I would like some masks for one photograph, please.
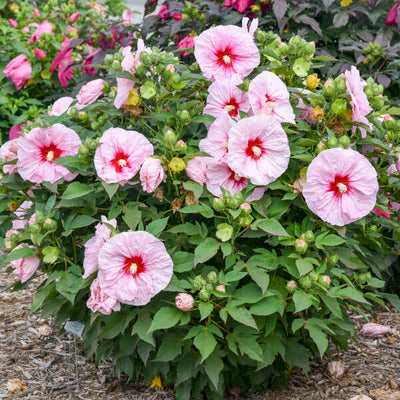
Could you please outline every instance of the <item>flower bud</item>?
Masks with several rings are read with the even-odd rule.
[[[345,112],[347,108],[347,103],[345,99],[336,99],[332,105],[331,108],[332,112],[336,115],[339,115]]]
[[[306,276],[302,276],[301,278],[300,276],[299,282],[302,287],[306,289],[310,288],[312,286],[312,282],[310,278],[311,277]]]
[[[328,288],[330,286],[331,280],[329,276],[328,275],[324,275],[319,277],[319,281],[320,285],[326,288]]]
[[[41,228],[40,224],[36,223],[34,223],[29,226],[29,232],[34,233],[32,234],[39,233],[41,232]]]
[[[218,281],[218,277],[216,273],[217,272],[212,271],[208,273],[207,277],[207,281],[211,284],[216,284]]]
[[[179,115],[178,115],[182,121],[188,121],[190,118],[190,113],[186,110],[182,110],[184,111],[181,111]]]
[[[344,76],[340,75],[335,80],[336,87],[339,92],[343,92],[346,91],[346,81]]]
[[[202,277],[198,275],[198,277],[197,275],[193,281],[192,286],[195,290],[199,290],[203,287],[203,283],[204,279]]]
[[[44,221],[44,225],[43,226],[45,230],[53,230],[57,228],[57,221],[53,219],[48,218]]]
[[[289,291],[295,291],[293,290],[297,287],[297,283],[293,280],[290,281],[286,283],[288,284],[286,285]]]
[[[225,242],[229,241],[232,237],[233,233],[233,227],[230,225],[226,223],[222,223],[224,224],[219,224],[217,227],[216,237],[220,239],[221,241]]]
[[[333,266],[336,265],[339,260],[339,259],[338,255],[334,254],[329,257],[329,264]]]
[[[214,198],[213,203],[213,207],[215,211],[219,212],[223,211],[225,207],[225,203],[224,203],[223,199],[219,198]]]
[[[252,209],[250,204],[246,202],[240,205],[240,208],[246,213],[250,213]]]
[[[187,149],[187,144],[182,140],[180,140],[176,142],[176,148],[181,151],[186,151]]]
[[[204,289],[202,289],[199,293],[199,297],[201,301],[207,302],[210,298],[210,292],[208,290]]]
[[[217,286],[216,289],[217,291],[221,292],[226,293],[226,289],[224,285],[222,284],[221,284]]]
[[[308,247],[307,242],[302,239],[297,239],[295,242],[295,246],[296,252],[300,254],[304,254],[307,251]]]
[[[43,223],[45,219],[44,213],[41,211],[36,211],[35,214],[35,218],[36,222],[41,223]]]
[[[90,150],[88,146],[87,145],[84,145],[80,146],[80,147],[78,151],[79,156],[83,156],[82,157],[86,156],[90,154]]]
[[[336,137],[330,137],[327,142],[327,146],[330,148],[334,148],[337,147],[338,143],[338,141]]]
[[[170,129],[168,129],[164,134],[164,140],[167,144],[174,145],[176,143],[177,139],[177,137],[175,133]]]
[[[179,293],[175,298],[175,303],[177,308],[183,311],[190,311],[193,307],[194,303],[194,299],[193,298],[190,294],[184,293]]]
[[[314,233],[310,230],[308,230],[304,235],[304,237],[307,243],[310,244],[314,242],[315,238],[315,237]]]
[[[186,166],[184,160],[178,157],[173,157],[171,161],[169,162],[168,167],[174,172],[178,173],[184,170],[185,170]]]
[[[350,144],[351,142],[350,138],[346,135],[344,135],[339,138],[339,143],[343,148],[347,148]]]

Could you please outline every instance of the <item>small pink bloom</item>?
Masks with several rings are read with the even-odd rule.
[[[169,9],[168,5],[165,5],[165,4],[161,6],[160,10],[157,15],[158,16],[160,17],[162,21],[163,21],[169,18],[170,14],[168,11]]]
[[[280,78],[272,72],[264,71],[253,79],[249,85],[248,96],[254,114],[261,114],[270,115],[280,123],[284,122],[295,123],[295,116],[289,100],[290,96],[286,86]]]
[[[110,128],[105,132],[100,140],[101,144],[96,150],[94,158],[94,162],[97,174],[101,179],[107,183],[119,183],[123,186],[128,181],[134,177],[147,157],[153,154],[154,150],[152,145],[145,136],[135,131],[129,131],[119,128]]]
[[[95,228],[95,235],[85,243],[84,259],[83,263],[84,273],[82,277],[83,279],[87,278],[98,269],[98,255],[105,242],[110,239],[112,230],[108,225],[110,225],[115,229],[117,225],[116,219],[108,220],[104,215],[101,218],[102,223],[97,224]]]
[[[367,96],[363,89],[366,83],[361,80],[360,74],[358,70],[355,66],[352,66],[350,71],[346,71],[344,75],[345,75],[347,90],[349,94],[351,99],[352,111],[352,121],[363,123],[369,126],[370,129],[372,129],[372,125],[365,116],[372,111],[372,109],[369,104]],[[366,131],[364,128],[360,128],[363,137],[367,136],[366,135]],[[353,127],[353,131],[355,131],[357,127]]]
[[[57,100],[56,100],[52,106],[52,110],[50,112],[49,110],[49,115],[54,116],[59,116],[63,114],[68,111],[74,99],[70,97],[62,97]]]
[[[191,294],[183,293],[179,293],[175,298],[175,303],[177,308],[183,311],[190,311],[193,307],[194,303],[194,299]]]
[[[175,68],[174,64],[168,64],[166,67],[166,69],[170,71],[172,73],[173,73],[175,72]]]
[[[20,137],[21,136],[20,132],[22,132],[22,127],[21,125],[17,125],[10,128],[9,135],[9,140],[15,139]]]
[[[17,151],[18,160],[17,164],[18,172],[22,179],[37,183],[40,183],[44,181],[53,183],[62,178],[68,181],[73,180],[78,174],[72,173],[64,166],[55,164],[52,160],[69,155],[77,155],[78,150],[82,143],[75,131],[61,124],[55,124],[45,128],[34,128],[27,134],[18,138],[18,153]]]
[[[114,106],[119,110],[122,106],[127,104],[127,100],[129,96],[130,91],[134,88],[134,83],[132,80],[124,78],[117,78],[117,92],[116,96],[114,100]]]
[[[37,215],[33,214],[28,221],[28,225],[31,225],[36,222],[36,216]]]
[[[20,218],[24,217],[29,210],[30,210],[33,205],[32,201],[23,201],[18,208],[14,213],[18,218]]]
[[[328,283],[330,284],[331,282],[331,280],[329,276],[328,275],[324,275],[322,278],[323,282]]]
[[[35,7],[32,12],[33,12],[33,13],[35,17],[39,17],[41,15],[39,10]]]
[[[16,28],[17,28],[18,24],[17,21],[16,21],[13,19],[8,19],[8,22],[11,27]]]
[[[60,83],[63,87],[68,87],[68,80],[72,79],[73,75],[73,68],[69,66],[73,65],[72,53],[73,49],[68,48],[70,41],[69,37],[64,40],[65,44],[62,50],[57,52],[57,56],[53,61],[50,68],[50,73],[51,73],[58,68],[58,76]]]
[[[223,111],[209,127],[207,137],[199,142],[199,149],[204,152],[217,159],[218,160],[226,160],[228,149],[229,130],[234,126],[235,122],[229,117],[228,113],[224,112]]]
[[[221,284],[217,286],[216,289],[217,291],[225,293],[226,291],[225,285]]]
[[[246,203],[242,203],[240,206],[240,207],[243,211],[248,212],[251,210],[251,206],[250,204],[245,202]]]
[[[135,74],[136,69],[135,68],[135,59],[131,51],[131,46],[128,46],[124,48],[122,53],[124,57],[121,63],[122,70],[125,71],[132,73],[130,74]]]
[[[23,53],[10,61],[3,71],[3,72],[15,85],[17,90],[20,90],[25,84],[28,80],[32,78],[32,67],[26,56]]]
[[[239,13],[245,13],[248,8],[253,4],[254,4],[254,1],[250,0],[233,0],[231,1],[232,5],[232,8],[236,9]]]
[[[176,12],[174,13],[173,13],[172,17],[173,19],[178,21],[181,20],[182,20],[182,15],[180,13]]]
[[[307,247],[307,243],[302,239],[298,239],[295,241],[295,245],[296,247],[305,248]]]
[[[40,59],[42,59],[46,57],[46,53],[42,50],[38,48],[35,48],[34,51],[36,57]]]
[[[195,43],[195,40],[196,36],[192,35],[187,35],[187,36],[180,41],[179,41],[178,45],[178,49],[187,48],[193,48]],[[191,54],[190,52],[181,52],[180,54],[184,57],[185,57]]]
[[[228,152],[227,159],[229,167],[239,175],[249,179],[254,185],[267,185],[275,180],[285,172],[288,166],[290,155],[290,150],[286,133],[278,122],[270,116],[262,115],[257,115],[239,121],[229,130]]]
[[[222,113],[227,113],[232,117],[240,119],[239,110],[249,113],[250,107],[247,94],[236,86],[243,81],[237,76],[231,77],[233,78],[217,80],[211,84],[208,90],[209,94],[207,98],[207,104],[204,109],[203,113],[217,117]]]
[[[14,260],[10,262],[11,265],[14,270],[13,272],[17,275],[22,283],[28,281],[33,275],[36,271],[40,265],[41,261],[37,256],[32,256],[30,257],[26,257]],[[17,246],[14,251],[25,246],[32,248],[35,247],[26,244],[22,244]]]
[[[80,15],[80,12],[76,12],[69,17],[71,18],[69,18],[72,23],[76,22],[78,19]]]
[[[297,287],[297,283],[293,280],[292,280],[287,283],[287,287],[291,289],[295,289]]]
[[[78,101],[77,108],[80,109],[85,107],[91,104],[97,100],[103,93],[103,89],[105,85],[104,80],[100,79],[95,80],[91,81],[82,87],[79,92],[77,96]]]
[[[231,25],[225,26],[218,26],[207,30],[201,33],[196,40],[194,55],[205,77],[211,80],[230,78],[236,72],[242,79],[248,75],[259,65],[260,57],[259,51],[252,37],[241,28]]]
[[[104,292],[101,288],[99,284],[97,277],[92,283],[90,288],[91,292],[91,295],[86,304],[88,308],[92,310],[93,313],[97,311],[103,314],[108,315],[112,313],[112,311],[120,311],[120,303],[116,300],[110,297],[106,294]]]
[[[192,159],[187,162],[186,171],[187,176],[193,181],[203,186],[206,181],[207,168],[207,164],[210,159],[210,157],[199,157],[199,156]]]
[[[31,38],[29,39],[28,43],[32,43],[35,42],[40,39],[43,34],[46,33],[50,33],[53,31],[53,27],[51,23],[47,20],[44,20],[43,23],[39,24],[36,30],[33,34]]]
[[[13,139],[4,143],[0,148],[0,158],[1,158],[6,161],[9,162],[17,160],[18,139]],[[18,171],[16,164],[11,164],[7,165],[3,165],[3,172],[11,175],[17,173]]]
[[[178,140],[176,144],[177,147],[183,149],[185,149],[187,147],[186,143],[182,140]]]
[[[120,233],[114,236],[104,244],[99,254],[99,267],[98,278],[101,289],[109,296],[123,303],[138,306],[148,304],[151,299],[168,285],[171,279],[173,272],[173,263],[163,243],[148,232],[140,231]]]
[[[99,62],[94,61],[96,54],[104,52],[100,49],[96,49],[90,53],[83,62],[83,69],[82,73],[84,74],[88,74],[92,76],[95,76],[96,72],[95,73],[95,68],[90,64],[97,64],[101,62],[101,58],[99,61]]]
[[[362,327],[361,331],[362,335],[369,337],[375,337],[380,336],[391,333],[391,329],[390,327],[375,323],[367,323]]]
[[[373,207],[373,212],[379,216],[384,218],[389,219],[391,218],[391,214],[380,209],[375,207],[374,209]]]
[[[123,19],[122,25],[129,25],[133,23],[134,11],[130,10],[125,10],[122,15]]]
[[[325,81],[324,86],[324,87],[328,87],[332,86],[332,82],[331,79],[329,79]]]
[[[366,158],[356,151],[349,149],[333,148],[321,152],[311,163],[308,168],[306,182],[303,187],[302,193],[308,206],[314,214],[318,215],[321,219],[333,225],[343,226],[360,219],[374,209],[378,187],[377,174],[374,168]]]
[[[386,24],[387,26],[396,25],[397,27],[398,23],[398,14],[400,5],[399,1],[389,12],[386,20]]]
[[[162,167],[160,159],[155,158],[151,157],[147,157],[142,166],[140,172],[140,180],[144,191],[150,193],[154,192],[156,188],[160,185],[164,177],[164,171]]]

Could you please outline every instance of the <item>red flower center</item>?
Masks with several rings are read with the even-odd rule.
[[[41,154],[42,162],[47,162],[45,161],[51,162],[55,159],[56,159],[60,157],[62,152],[55,144],[51,143],[50,145],[42,147],[40,150]]]
[[[228,114],[232,117],[237,117],[238,115],[239,105],[236,100],[235,98],[232,98],[225,104],[224,109],[228,111]]]
[[[235,59],[236,57],[233,53],[232,55],[232,51],[230,47],[228,47],[224,50],[220,50],[216,52],[216,56],[219,64],[225,67],[231,67],[232,65],[232,63]]]
[[[125,258],[123,269],[125,274],[136,276],[137,276],[146,270],[146,269],[141,256],[132,256],[134,257]]]
[[[244,183],[246,180],[246,178],[240,176],[232,170],[230,170],[231,172],[231,176],[230,174],[229,180],[234,182],[235,185],[239,185],[244,184]]]
[[[122,151],[121,150],[116,153],[114,158],[111,162],[117,173],[121,173],[123,169],[123,168],[127,167],[129,168],[130,167],[130,163],[128,161],[129,156]]]
[[[260,158],[265,152],[262,141],[260,138],[256,138],[248,141],[248,145],[246,149],[246,155],[256,160]]]
[[[351,191],[350,181],[349,177],[347,175],[345,176],[336,175],[334,181],[330,183],[329,191],[333,191],[335,196],[337,197],[341,197],[345,193],[349,193],[350,189]]]

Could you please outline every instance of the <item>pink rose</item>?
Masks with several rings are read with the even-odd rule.
[[[17,90],[20,90],[25,84],[28,80],[32,78],[32,67],[26,56],[23,53],[10,61],[9,63],[3,71],[3,72],[15,85]]]
[[[44,20],[43,23],[39,24],[36,30],[33,34],[28,43],[32,43],[37,41],[37,40],[41,38],[41,36],[45,33],[50,33],[53,31],[53,27],[51,23],[47,20]]]
[[[46,53],[42,50],[38,48],[35,48],[34,51],[36,57],[40,59],[42,59],[46,57]]]
[[[102,79],[97,79],[88,83],[81,88],[77,96],[78,101],[77,108],[79,109],[85,107],[90,104],[97,100],[103,93],[102,91],[104,87],[105,83]]]
[[[193,298],[190,294],[184,293],[180,293],[176,296],[175,301],[175,303],[177,308],[183,311],[190,311],[193,307],[194,303],[194,299]]]
[[[154,192],[159,185],[162,181],[164,177],[164,172],[161,163],[160,159],[148,157],[144,162],[141,168],[140,173],[140,180],[144,191],[149,193]]]

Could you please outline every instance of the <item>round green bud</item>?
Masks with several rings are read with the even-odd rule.
[[[315,237],[314,233],[310,230],[308,230],[304,235],[304,237],[307,243],[310,244],[314,242],[315,238]]]
[[[338,255],[334,254],[329,257],[329,264],[333,266],[335,266],[339,260],[339,259]]]
[[[377,227],[377,226],[373,224],[374,225],[370,225],[368,228],[368,231],[371,232],[376,232],[378,228]]]
[[[342,92],[346,91],[346,81],[344,77],[342,76],[338,76],[335,80],[336,87],[337,91]]]
[[[228,198],[226,202],[229,208],[236,210],[241,204],[241,201],[232,197],[230,198]]]
[[[205,290],[209,292],[212,292],[214,289],[214,285],[210,284],[211,283],[206,283],[206,285],[204,287]]]
[[[86,112],[80,112],[78,116],[78,120],[83,122],[88,120],[88,113]]]
[[[213,203],[213,207],[215,211],[220,212],[224,210],[225,206],[224,200],[219,198],[214,198]]]
[[[43,226],[45,230],[53,230],[57,228],[57,221],[53,219],[49,218],[47,218],[44,222]]]
[[[210,298],[210,293],[209,291],[205,289],[201,289],[199,293],[199,297],[201,301],[207,302]]]
[[[308,246],[305,240],[301,239],[297,239],[295,242],[295,249],[297,253],[302,254],[306,253]]]
[[[208,273],[207,277],[207,281],[211,284],[216,284],[218,281],[218,277],[216,272],[212,271]]]
[[[332,105],[331,108],[332,112],[336,115],[339,115],[345,112],[347,108],[347,103],[345,99],[336,99]]]
[[[175,133],[170,129],[168,129],[164,134],[164,139],[166,143],[172,145],[176,144],[177,140],[177,137]]]
[[[104,63],[106,66],[110,66],[113,63],[114,59],[113,55],[109,54],[107,54],[104,59]]]
[[[351,142],[350,138],[346,135],[344,135],[339,138],[339,143],[343,148],[347,148],[350,144]]]
[[[188,121],[190,118],[190,114],[187,110],[183,110],[183,112],[182,110],[179,116],[182,121]]]
[[[311,277],[306,276],[302,276],[301,278],[300,276],[299,282],[302,287],[306,289],[310,288],[312,286],[312,282],[310,278]]]
[[[330,137],[327,142],[327,146],[331,148],[333,148],[337,147],[338,143],[338,141],[336,137]]]
[[[43,223],[45,219],[45,216],[43,212],[41,211],[36,211],[35,214],[35,221],[39,223]]]
[[[203,286],[204,279],[199,275],[198,276],[197,275],[193,281],[192,286],[195,290],[200,290]]]
[[[320,276],[318,280],[320,285],[326,288],[328,288],[330,286],[331,282],[331,280],[329,276],[327,275],[322,275],[324,276]]]
[[[41,232],[41,228],[40,224],[36,223],[32,223],[29,227],[29,232],[30,232],[34,234],[36,233],[40,233]]]
[[[87,145],[84,145],[80,146],[80,147],[78,151],[79,156],[83,156],[82,157],[86,156],[90,154],[90,150],[88,146]]]

